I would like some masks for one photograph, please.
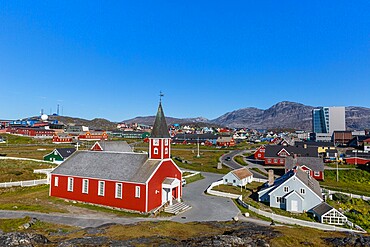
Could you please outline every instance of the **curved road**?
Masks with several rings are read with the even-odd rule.
[[[204,192],[208,187],[211,183],[221,179],[223,175],[210,173],[206,173],[202,172],[202,174],[205,178],[196,182],[185,185],[183,194],[183,198],[184,202],[193,208],[172,218],[172,220],[179,222],[206,221],[227,221],[238,215],[239,210],[232,200],[232,199],[207,195]]]
[[[236,151],[232,151],[229,153],[225,154],[222,156],[221,156],[220,160],[224,165],[229,167],[232,169],[237,169],[245,167],[236,162],[235,162],[233,158],[236,156],[241,155],[246,152],[250,152],[253,150],[234,150]],[[252,170],[249,171],[252,173],[253,173],[253,177],[257,178],[266,179],[267,177],[259,173]],[[232,158],[228,161],[225,159],[228,157]],[[249,165],[253,163],[250,163],[250,164],[247,162]]]

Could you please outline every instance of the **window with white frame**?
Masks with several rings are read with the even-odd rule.
[[[135,189],[135,196],[136,198],[140,198],[140,186],[136,186]]]
[[[83,179],[82,182],[82,193],[87,194],[88,194],[88,182],[89,184],[88,179]]]
[[[154,147],[155,146],[159,146],[159,139],[154,139],[153,142]]]
[[[116,183],[115,198],[119,198],[122,199],[122,183]]]
[[[168,141],[170,140],[166,139],[165,140],[165,146],[168,146]]]
[[[168,154],[168,148],[166,146],[165,150],[165,154]]]
[[[103,181],[99,181],[98,184],[98,195],[100,196],[104,196],[105,188],[105,182]]]
[[[289,192],[289,190],[288,186],[284,186],[283,190],[284,190],[285,193]]]
[[[315,171],[314,174],[314,176],[319,176],[320,174],[320,172],[319,171]]]
[[[301,188],[300,191],[301,194],[305,194],[305,188]]]
[[[68,177],[68,186],[67,190],[71,192],[73,192],[73,182],[74,182],[72,177]]]
[[[54,177],[54,186],[57,187],[58,187],[58,185],[59,177]]]
[[[158,148],[154,148],[154,154],[158,154]]]

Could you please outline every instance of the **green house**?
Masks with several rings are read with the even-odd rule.
[[[60,163],[62,162],[75,152],[77,150],[74,148],[58,148],[56,149],[55,149],[50,153],[46,155],[43,157],[45,161],[48,161],[56,163]]]

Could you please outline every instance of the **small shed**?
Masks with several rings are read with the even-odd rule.
[[[253,178],[253,174],[246,168],[239,168],[241,169],[237,169],[230,172],[223,177],[223,183],[235,186],[244,186],[247,184],[252,182]]]
[[[316,218],[322,223],[330,224],[335,225],[344,225],[347,221],[347,217],[337,210],[325,202],[322,202],[322,203],[313,208],[311,211]]]

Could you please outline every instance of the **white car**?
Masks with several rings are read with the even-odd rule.
[[[184,179],[182,179],[182,186],[185,186],[186,184],[186,180]]]

